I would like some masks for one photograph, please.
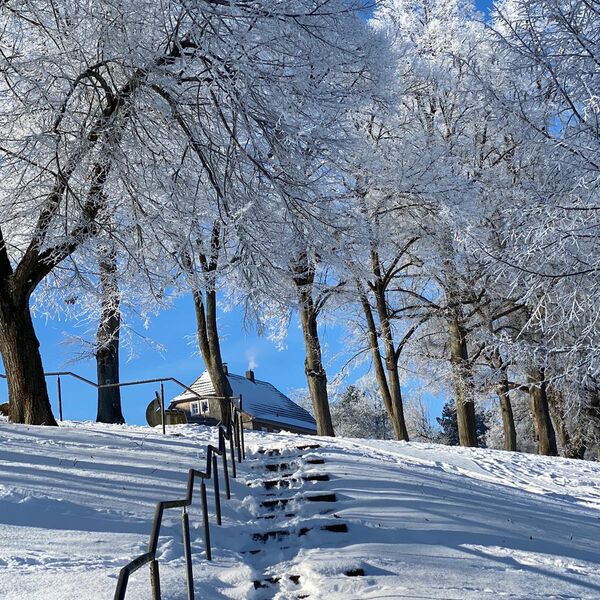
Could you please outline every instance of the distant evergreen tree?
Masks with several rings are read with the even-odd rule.
[[[457,416],[454,399],[444,404],[441,417],[437,417],[436,419],[441,428],[441,440],[445,445],[459,446],[459,438]],[[488,429],[485,412],[476,409],[475,417],[476,423],[476,434],[479,447],[486,447],[485,436]]]

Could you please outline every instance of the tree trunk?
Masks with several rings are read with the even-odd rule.
[[[304,338],[306,354],[305,363],[305,371],[308,387],[311,397],[317,425],[317,434],[324,436],[335,436],[330,411],[327,388],[327,377],[322,362],[322,357],[317,325],[317,314],[315,310],[310,295],[305,292],[301,292],[303,299],[300,309],[301,324]]]
[[[335,436],[329,407],[326,372],[323,366],[321,348],[318,333],[318,318],[319,310],[313,298],[313,289],[315,273],[315,267],[305,251],[301,251],[298,255],[296,260],[290,265],[292,280],[296,287],[297,298],[301,323],[305,346],[305,374],[317,425],[317,434],[324,436]]]
[[[377,248],[372,243],[370,256],[372,272],[375,278],[371,286],[376,302],[376,308],[379,320],[383,342],[387,375],[386,378],[391,407],[390,418],[394,431],[396,439],[408,442],[409,438],[405,422],[400,382],[398,371],[398,358],[394,344],[392,329],[386,296],[386,282]]]
[[[117,279],[117,268],[116,257],[113,252],[109,252],[105,258],[100,261],[100,271],[101,301],[102,305],[100,321],[96,338],[97,343],[96,360],[98,386],[120,383],[119,368],[119,354],[121,318],[120,309],[120,294]],[[122,412],[120,388],[116,387],[100,388],[98,393],[97,422],[122,424],[125,422]]]
[[[550,416],[545,377],[543,369],[537,368],[531,368],[528,375],[529,383],[529,391],[531,402],[531,406],[538,447],[538,454],[543,455],[554,456],[558,455],[555,433]]]
[[[558,438],[559,445],[562,446],[563,456],[567,457],[570,450],[571,442],[571,437],[566,424],[562,403],[562,399],[555,391],[551,391],[546,388],[549,405],[551,420]]]
[[[227,422],[230,413],[229,404],[225,399],[232,397],[232,390],[223,367],[217,321],[217,299],[215,290],[205,290],[206,304],[201,291],[194,290],[193,295],[197,325],[197,331],[200,350],[217,396],[222,399],[220,405],[222,423]]]
[[[403,410],[401,413],[394,409],[394,406],[379,347],[377,330],[371,307],[366,297],[362,294],[361,301],[367,324],[368,337],[375,371],[376,378],[381,394],[385,408],[393,428],[395,439],[400,440],[408,440],[408,436],[403,416]]]
[[[600,387],[593,385],[588,388],[589,401],[587,409],[587,414],[591,422],[592,433],[592,437],[596,444],[596,449],[597,459],[600,463]]]
[[[374,291],[376,299],[376,304],[382,335],[384,347],[388,386],[391,399],[392,412],[390,417],[397,440],[409,441],[409,438],[405,422],[400,382],[398,371],[398,364],[393,339],[393,335],[390,322],[388,309],[385,297],[385,291],[378,285]]]
[[[474,392],[465,331],[461,323],[459,307],[454,307],[451,312],[449,320],[450,354],[451,365],[455,388],[457,420],[460,445],[468,447],[476,447],[477,443],[474,398]]]
[[[28,301],[17,305],[0,291],[0,349],[7,378],[9,398],[9,413],[11,422],[37,425],[57,425],[51,410],[40,351],[29,308]]]
[[[547,390],[547,394],[549,403],[551,418],[558,436],[564,458],[577,459],[583,459],[586,449],[586,436],[582,419],[577,419],[576,414],[573,418],[572,423],[572,435],[569,429],[566,418],[565,411],[564,397],[560,389],[553,387]]]
[[[503,368],[501,379],[496,388],[500,406],[503,424],[504,440],[504,449],[507,451],[517,451],[517,445],[516,429],[515,425],[510,396],[510,386],[504,369]]]

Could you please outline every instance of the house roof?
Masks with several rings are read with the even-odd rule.
[[[229,373],[227,377],[232,390],[233,396],[242,396],[243,406],[243,411],[259,420],[281,425],[302,428],[316,433],[316,423],[314,419],[309,413],[278,390],[270,383],[256,379],[252,381],[243,376]],[[203,397],[215,396],[216,394],[208,371],[205,371],[190,387],[194,392]],[[172,399],[170,403],[198,399],[188,391],[184,392]]]

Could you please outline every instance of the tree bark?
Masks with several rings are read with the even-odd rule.
[[[390,267],[389,273],[384,272],[376,246],[372,242],[370,255],[371,261],[371,269],[375,280],[369,285],[375,297],[375,304],[381,330],[385,359],[386,373],[378,375],[378,380],[385,381],[389,400],[389,407],[388,412],[396,440],[409,441],[405,420],[400,382],[398,371],[398,355],[395,348],[389,310],[386,295],[386,287],[394,267]],[[377,332],[368,300],[364,298],[367,303],[362,305],[364,310],[368,307],[370,315],[365,312],[365,316],[372,321],[371,326],[375,334],[375,345],[378,356],[379,350],[377,338]],[[374,347],[371,340],[372,349]]]
[[[558,455],[555,432],[551,421],[547,393],[544,370],[536,367],[529,369],[528,380],[529,378],[529,391],[531,402],[531,406],[538,447],[538,454],[543,455],[554,456]]]
[[[38,425],[57,425],[51,409],[38,341],[33,324],[28,301],[16,304],[9,299],[8,294],[0,292],[0,349],[7,378],[9,399],[9,414],[11,422]]]
[[[396,424],[393,419],[393,412],[391,396],[379,347],[377,329],[370,303],[363,293],[361,295],[361,302],[367,325],[368,338],[375,372],[376,378],[387,414],[390,418],[396,439],[400,439],[400,431],[396,429]]]
[[[517,451],[517,441],[516,430],[510,396],[510,388],[508,380],[504,374],[497,386],[497,393],[499,400],[503,425],[504,441],[504,449],[507,451]]]
[[[473,384],[468,352],[466,334],[461,322],[461,312],[460,307],[452,307],[449,318],[450,357],[456,396],[456,409],[460,446],[476,447],[477,443]]]
[[[324,436],[335,436],[330,411],[327,388],[327,375],[322,363],[322,356],[318,332],[317,314],[314,308],[311,298],[302,293],[304,300],[300,309],[300,315],[306,353],[305,364],[305,371],[308,387],[311,397],[317,425],[317,434]]]
[[[215,290],[205,290],[206,302],[201,291],[193,290],[193,296],[197,325],[197,332],[200,351],[217,396],[222,399],[220,402],[221,422],[226,423],[230,415],[229,404],[225,399],[232,397],[232,390],[223,367],[217,321],[217,299]]]
[[[301,252],[294,264],[291,265],[291,275],[296,288],[301,324],[305,346],[305,373],[314,411],[318,435],[335,436],[330,410],[328,397],[326,372],[323,365],[321,348],[318,332],[318,318],[319,310],[313,298],[313,289],[315,273],[314,267],[310,263],[306,252]]]
[[[194,276],[195,267],[189,254],[184,255],[183,262],[192,283],[192,294],[196,317],[198,342],[201,354],[212,383],[216,395],[220,400],[220,416],[223,423],[228,422],[230,415],[230,405],[229,400],[233,394],[232,389],[223,366],[218,328],[217,312],[217,278],[219,266],[219,260],[223,242],[223,229],[220,220],[214,220],[210,239],[205,242],[201,239],[196,240],[198,260],[202,271],[203,285],[199,287]]]
[[[566,458],[571,444],[571,437],[566,424],[562,402],[562,398],[559,398],[557,392],[549,390],[547,389],[547,393],[551,420],[558,438],[558,442],[563,451],[563,454]]]
[[[398,372],[398,361],[396,357],[396,351],[393,340],[393,335],[389,317],[389,312],[385,297],[385,293],[381,286],[376,285],[374,290],[376,299],[376,305],[382,334],[385,356],[388,386],[391,399],[391,406],[392,410],[390,417],[397,440],[409,441],[405,420],[402,399],[400,380]]]
[[[565,411],[564,396],[560,389],[553,386],[547,391],[551,417],[562,450],[563,457],[573,459],[583,459],[586,449],[586,435],[584,429],[584,425],[581,419],[577,419],[575,414],[572,424],[572,435],[569,429],[566,418]]]
[[[117,277],[117,265],[115,253],[111,251],[100,261],[101,311],[100,321],[96,336],[97,346],[96,354],[97,380],[99,386],[120,383],[119,364],[120,330],[121,323],[120,302],[120,295]],[[123,424],[125,420],[122,413],[120,388],[115,386],[106,388],[98,387],[97,422]]]
[[[592,436],[596,444],[596,449],[597,459],[600,463],[600,387],[597,385],[593,385],[588,388],[589,401],[587,407],[587,414],[591,422]]]

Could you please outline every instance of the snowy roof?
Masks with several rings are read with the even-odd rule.
[[[252,381],[243,376],[229,373],[227,377],[232,390],[233,396],[242,396],[243,406],[243,411],[259,420],[271,422],[276,424],[297,427],[316,432],[316,423],[313,417],[304,409],[295,403],[269,383],[256,379]],[[215,391],[208,371],[205,371],[190,387],[194,392],[203,397],[216,396]],[[188,400],[193,400],[198,397],[185,390],[183,393],[172,399],[171,403]]]

